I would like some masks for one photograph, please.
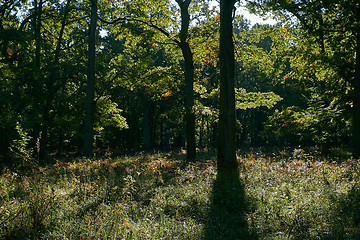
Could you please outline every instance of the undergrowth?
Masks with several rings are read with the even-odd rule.
[[[183,155],[162,154],[152,155],[143,154],[131,157],[92,159],[80,158],[68,160],[60,159],[55,164],[42,168],[33,167],[26,171],[4,168],[0,177],[0,239],[237,239],[251,239],[360,239],[360,190],[359,179],[360,169],[357,162],[351,159],[336,159],[322,156],[317,153],[299,149],[289,152],[263,153],[259,150],[245,153],[239,156],[239,172],[231,182],[219,186],[220,179],[228,179],[227,174],[217,175],[215,155],[207,154],[201,155],[196,163],[186,163]]]

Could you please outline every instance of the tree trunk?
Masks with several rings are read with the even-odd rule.
[[[232,27],[232,22],[233,20],[232,15],[235,8],[234,6],[235,2],[234,0],[220,0],[220,50],[219,54],[220,66],[220,99],[219,103],[220,107],[219,118],[219,123],[218,156],[218,164],[220,168],[232,168],[237,166],[236,157],[236,146],[235,142],[236,130],[235,99],[234,83],[235,67],[234,49]]]
[[[181,15],[182,23],[181,21],[180,40],[180,46],[184,60],[184,66],[185,74],[184,72],[185,84],[184,94],[185,104],[185,116],[184,118],[186,126],[186,138],[187,160],[190,161],[195,160],[196,156],[195,121],[195,114],[193,110],[194,102],[193,81],[194,83],[194,66],[193,57],[188,41],[188,32],[190,21],[190,16],[188,10],[191,0],[176,0],[181,10]]]
[[[185,60],[185,87],[184,91],[185,103],[185,111],[186,133],[186,138],[187,160],[191,161],[195,160],[196,156],[196,151],[195,128],[195,114],[193,109],[194,103],[193,83],[194,81],[194,70],[192,54],[188,43],[186,42],[184,47],[182,47],[183,51],[183,55]]]
[[[68,16],[71,0],[68,0],[64,9],[64,13],[61,26],[60,32],[58,37],[57,44],[54,54],[54,60],[51,67],[52,67],[46,84],[47,88],[47,96],[44,109],[43,118],[43,123],[41,136],[40,140],[39,159],[41,160],[45,158],[46,156],[48,137],[48,130],[50,126],[53,119],[50,115],[50,111],[52,107],[53,100],[55,96],[56,92],[55,87],[54,87],[56,79],[59,62],[61,48],[61,44],[66,24],[67,14]]]
[[[165,123],[165,149],[166,151],[170,151],[170,123],[168,119],[166,117],[165,121],[164,125]]]
[[[142,96],[143,116],[143,150],[147,152],[150,152],[151,150],[151,119],[150,102],[149,97],[145,95]]]
[[[40,70],[41,58],[41,25],[42,7],[43,1],[41,0],[39,0],[39,4],[37,0],[35,0],[34,3],[35,6],[34,7],[35,14],[34,15],[34,22],[35,42],[35,64],[38,69],[36,70]]]
[[[43,0],[34,0],[34,12],[32,22],[34,31],[35,47],[35,52],[34,65],[33,74],[34,72],[32,91],[33,91],[32,96],[36,96],[35,100],[32,104],[39,106],[41,101],[41,100],[37,99],[39,96],[38,91],[41,85],[42,86],[41,79],[42,81],[41,66],[41,28],[42,14],[42,10]],[[38,151],[37,145],[38,143],[37,141],[39,137],[40,139],[42,128],[40,121],[35,121],[34,131],[33,136],[34,144]]]
[[[83,153],[88,156],[91,156],[93,149],[93,134],[94,136],[93,130],[95,107],[94,97],[95,93],[95,80],[96,76],[95,63],[96,62],[95,55],[96,37],[97,15],[97,0],[91,0],[91,12],[89,29],[88,46],[88,63],[87,76],[86,99],[86,103],[85,101],[86,109],[85,124],[83,144]]]
[[[352,138],[353,144],[353,157],[357,159],[360,158],[360,35],[359,32],[356,36],[356,60],[355,73],[354,80],[353,101],[353,140]]]

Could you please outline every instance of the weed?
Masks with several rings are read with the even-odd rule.
[[[305,149],[280,151],[275,153],[254,150],[239,157],[240,170],[231,174],[218,173],[214,155],[205,154],[195,163],[186,163],[181,155],[159,154],[118,158],[92,159],[78,158],[71,161],[58,160],[54,165],[50,165],[40,171],[15,172],[5,169],[0,177],[0,238],[5,239],[234,239],[246,236],[246,239],[360,239],[360,185],[359,180],[360,170],[357,163],[351,159],[336,161]]]

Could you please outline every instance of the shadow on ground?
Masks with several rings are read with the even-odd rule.
[[[246,214],[249,208],[246,198],[244,187],[240,180],[239,172],[237,168],[233,169],[218,170],[218,174],[214,184],[211,199],[211,205],[208,220],[205,226],[205,239],[214,240],[227,239],[232,240],[247,239],[258,239],[257,234],[250,231],[246,218]]]

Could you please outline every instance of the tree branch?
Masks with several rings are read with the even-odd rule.
[[[127,22],[133,22],[140,23],[142,24],[158,31],[167,37],[172,41],[176,43],[176,45],[180,46],[180,42],[176,39],[172,37],[170,33],[164,29],[156,25],[143,20],[138,19],[134,18],[120,17],[112,21],[109,21],[102,18],[98,16],[98,19],[102,22],[108,24],[115,24]]]

